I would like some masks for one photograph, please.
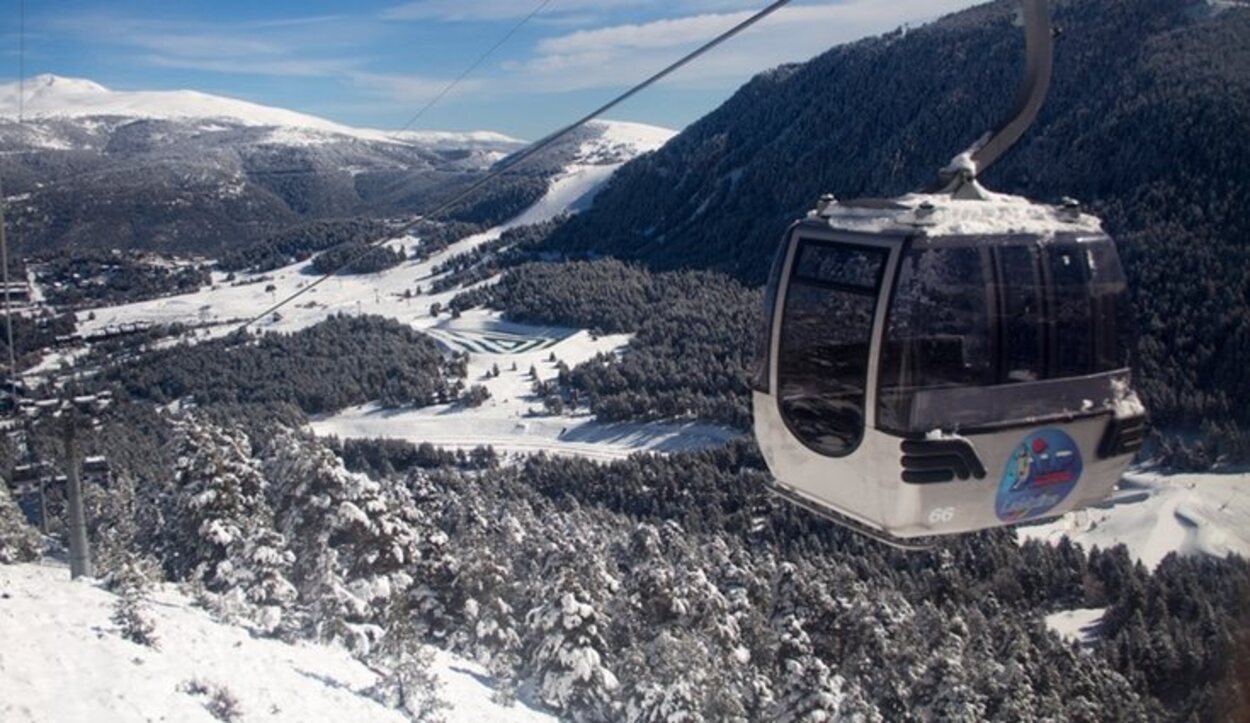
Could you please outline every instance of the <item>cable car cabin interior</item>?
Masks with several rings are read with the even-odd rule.
[[[775,491],[816,511],[898,539],[958,533],[1051,516],[1103,499],[1140,445],[1145,414],[1130,388],[1125,336],[1130,317],[1125,280],[1114,245],[1095,217],[998,194],[970,200],[930,195],[890,202],[832,203],[792,226],[774,262],[765,307],[765,327],[754,380],[756,426],[762,449],[778,480]]]

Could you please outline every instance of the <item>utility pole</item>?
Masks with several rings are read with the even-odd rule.
[[[69,525],[70,559],[71,576],[75,579],[81,576],[94,576],[87,534],[80,476],[79,462],[77,458],[76,442],[77,412],[71,401],[63,413],[63,437],[67,477]]]

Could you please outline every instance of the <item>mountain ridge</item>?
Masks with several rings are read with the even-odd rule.
[[[298,224],[320,220],[408,217],[469,185],[500,159],[524,146],[522,142],[494,132],[405,131],[399,134],[352,128],[303,114],[190,91],[112,91],[93,81],[44,75],[33,79],[25,90],[30,103],[20,124],[16,119],[17,84],[0,85],[0,168],[19,251],[27,253],[80,246],[143,249],[213,255],[244,247]],[[526,166],[496,181],[442,219],[491,226],[509,218],[545,194],[548,182],[569,163],[616,164],[663,143],[673,132],[652,126],[616,121],[594,121],[561,141]]]
[[[433,144],[458,147],[471,146],[521,146],[525,141],[493,131],[391,131],[353,127],[309,114],[189,89],[154,91],[116,91],[89,79],[67,77],[49,73],[35,76],[22,83],[16,81],[0,85],[0,117],[16,119],[19,111],[18,94],[24,89],[23,117],[27,120],[103,117],[138,118],[167,120],[225,118],[248,125],[297,128],[379,142]]]

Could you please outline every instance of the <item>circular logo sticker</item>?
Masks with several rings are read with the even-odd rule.
[[[1033,432],[1026,436],[1009,456],[996,497],[996,514],[1003,522],[1016,522],[1040,516],[1052,509],[1065,499],[1079,481],[1083,468],[1079,447],[1066,432],[1056,429],[1048,428]]]

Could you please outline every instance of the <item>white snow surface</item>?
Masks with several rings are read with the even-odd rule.
[[[226,688],[240,700],[243,721],[342,722],[407,720],[402,716],[360,693],[377,680],[375,674],[340,648],[308,644],[289,645],[276,640],[253,637],[247,629],[217,622],[169,585],[159,586],[150,609],[159,643],[156,650],[123,639],[110,619],[116,597],[89,581],[72,582],[65,566],[29,564],[0,567],[0,720],[10,723],[57,721],[216,721],[203,706],[204,697],[183,692],[184,683],[194,680]],[[433,666],[443,685],[442,695],[452,706],[446,717],[449,723],[485,723],[491,721],[556,721],[551,717],[518,703],[509,709],[494,704],[481,667],[439,650]]]
[[[312,429],[322,436],[404,439],[417,444],[424,442],[453,449],[491,445],[501,452],[524,453],[545,452],[604,460],[619,459],[639,451],[672,452],[722,444],[736,434],[729,429],[713,425],[694,423],[600,423],[587,414],[546,415],[542,400],[532,394],[531,367],[544,382],[558,378],[557,362],[549,361],[551,354],[572,368],[602,353],[622,353],[631,336],[620,334],[594,338],[587,331],[554,327],[537,327],[504,322],[496,312],[473,309],[457,319],[446,319],[424,330],[449,348],[470,351],[467,384],[483,384],[492,395],[481,407],[467,409],[456,405],[438,405],[415,410],[389,411],[370,403],[312,421]],[[491,374],[495,365],[501,371],[497,378]]]
[[[1069,513],[1050,523],[1016,528],[1018,540],[1036,539],[1053,543],[1065,536],[1086,548],[1106,548],[1124,543],[1133,557],[1152,570],[1168,554],[1174,551],[1184,555],[1203,554],[1221,558],[1233,553],[1250,558],[1250,473],[1226,474],[1166,474],[1140,472],[1126,475],[1116,493],[1105,503],[1081,511]]]
[[[1090,646],[1097,640],[1102,619],[1107,608],[1087,608],[1059,612],[1048,615],[1044,618],[1046,625],[1056,632],[1064,641],[1078,643],[1084,646]]]
[[[382,130],[356,128],[314,116],[237,99],[188,90],[160,91],[115,91],[91,80],[44,74],[28,79],[24,85],[24,116],[29,119],[54,118],[84,118],[108,116],[170,120],[177,119],[227,119],[247,126],[272,126],[288,129],[274,137],[277,143],[316,143],[320,134],[352,137],[366,140],[441,146],[486,145],[519,145],[523,141],[490,131],[474,131],[463,133],[440,131],[406,131],[398,134]],[[18,115],[20,84],[14,81],[0,85],[0,117],[14,118]],[[289,129],[302,129],[304,134],[294,134]]]

